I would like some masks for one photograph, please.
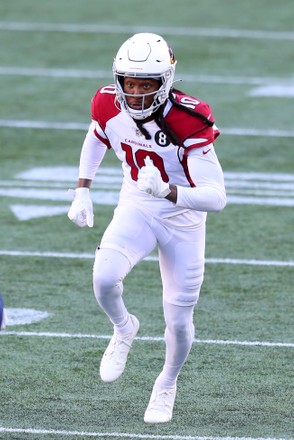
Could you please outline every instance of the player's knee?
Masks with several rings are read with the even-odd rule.
[[[190,341],[194,336],[194,331],[193,316],[194,306],[178,306],[164,301],[164,312],[166,327],[166,331],[176,340],[180,343]]]
[[[168,325],[169,332],[170,331],[174,334],[181,338],[188,334],[190,334],[190,323],[186,322],[180,322],[176,321]]]
[[[189,341],[194,337],[194,327],[193,323],[191,319],[187,319],[183,321],[176,319],[167,322],[167,330],[178,342]]]
[[[93,269],[93,287],[94,293],[98,301],[102,299],[106,296],[112,296],[119,295],[121,290],[122,281],[128,270],[128,263],[124,256],[120,261],[117,260],[118,252],[107,249],[99,249],[97,250]],[[127,263],[123,264],[125,260]]]
[[[93,273],[93,282],[94,292],[97,299],[105,296],[110,294],[115,286],[118,284],[118,281],[111,276],[108,276],[108,274],[95,270]]]

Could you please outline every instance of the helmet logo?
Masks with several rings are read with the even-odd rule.
[[[171,64],[175,64],[175,57],[173,52],[171,48],[169,46],[169,50],[170,60]]]

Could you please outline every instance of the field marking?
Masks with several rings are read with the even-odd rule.
[[[276,438],[270,437],[264,438],[260,437],[256,438],[248,437],[235,437],[203,436],[195,436],[169,435],[147,434],[142,434],[115,432],[94,432],[72,431],[58,430],[36,429],[7,428],[0,426],[0,432],[13,433],[38,434],[42,435],[46,434],[50,435],[54,434],[57,435],[70,436],[97,437],[97,438],[101,437],[106,438],[104,437],[114,438],[112,437],[123,438],[141,439],[166,440],[290,440],[288,439]]]
[[[266,85],[256,88],[252,89],[249,93],[249,96],[256,97],[273,97],[290,98],[294,98],[294,86],[292,85],[284,85],[278,84],[274,85],[272,84],[270,85]]]
[[[0,332],[0,336],[17,336],[24,337],[22,336],[35,337],[43,337],[77,339],[86,339],[111,340],[112,335],[83,334],[79,333],[75,334],[67,333],[44,332],[22,331],[11,331],[5,330]],[[201,339],[194,338],[193,342],[198,344],[221,345],[230,345],[260,347],[275,347],[294,348],[294,343],[288,342],[278,342],[256,341],[223,340]],[[134,338],[138,341],[157,342],[164,342],[164,337],[143,336]]]
[[[275,137],[290,137],[294,137],[294,130],[287,130],[265,129],[252,129],[240,128],[237,127],[233,128],[221,128],[221,134],[227,135],[240,136],[254,136]]]
[[[66,188],[75,187],[78,175],[78,167],[57,166],[49,167],[34,167],[17,174],[13,180],[0,181],[0,196],[7,198],[17,198],[43,201],[58,202],[57,206],[26,203],[10,204],[9,206],[14,215],[21,221],[25,221],[35,218],[47,217],[66,213],[73,197]],[[294,174],[233,172],[228,171],[224,173],[228,204],[246,204],[268,206],[294,207]],[[91,197],[94,204],[99,205],[116,206],[119,200],[119,192],[123,179],[121,167],[107,167],[101,166],[98,171],[92,186]],[[67,202],[67,205],[61,206],[59,202]]]
[[[25,221],[38,218],[58,216],[62,214],[66,214],[70,208],[67,205],[63,206],[55,206],[39,205],[15,204],[10,206],[11,210],[17,219],[21,221]]]
[[[57,258],[80,259],[94,259],[94,254],[88,253],[81,253],[59,252],[51,252],[29,251],[10,250],[6,250],[0,249],[0,255],[6,256],[23,257],[34,257]],[[242,259],[220,258],[206,258],[205,261],[206,264],[223,264],[242,265],[265,266],[292,267],[294,267],[294,261],[261,260],[249,259]],[[143,261],[158,261],[158,256],[150,256],[146,257]]]
[[[93,70],[75,69],[53,68],[28,68],[24,67],[0,66],[0,75],[15,76],[43,77],[60,78],[89,79],[108,78],[112,80],[114,79],[110,70]],[[177,77],[184,81],[213,84],[243,85],[246,84],[250,85],[274,87],[293,87],[293,78],[261,77],[241,77],[233,76],[211,75],[197,75],[177,72]]]
[[[294,41],[294,32],[290,31],[274,31],[247,29],[207,28],[181,27],[160,27],[145,25],[138,26],[116,25],[65,23],[44,23],[16,22],[2,21],[0,24],[0,30],[10,31],[33,32],[39,31],[44,32],[82,33],[89,33],[124,34],[129,35],[133,33],[144,32],[150,32],[159,34],[175,36],[192,37],[229,38],[235,38],[271,40]]]
[[[42,121],[12,120],[0,120],[0,127],[15,128],[28,128],[35,129],[68,130],[87,131],[89,127],[90,121],[89,123],[61,122]]]
[[[87,131],[89,127],[89,123],[61,122],[48,121],[10,120],[0,120],[0,127],[15,128],[45,129],[67,130]],[[250,129],[238,127],[232,128],[221,128],[221,132],[223,135],[244,136],[254,136],[275,137],[279,137],[294,138],[294,130],[286,130],[264,129]]]
[[[268,206],[294,207],[294,174],[245,172],[228,172],[224,173],[228,204],[244,204]],[[8,198],[16,198],[71,203],[72,197],[66,189],[76,184],[78,173],[78,167],[37,167],[26,170],[20,173],[12,180],[0,181],[0,196]],[[120,167],[101,167],[98,171],[92,186],[92,199],[94,204],[113,206],[117,205],[122,181],[122,172]],[[18,203],[10,205],[10,209],[20,221],[24,221],[37,218],[63,214],[67,212],[68,206],[48,206]],[[53,175],[56,181],[51,181]]]
[[[7,428],[0,426],[0,432],[13,433],[37,434],[44,435],[48,434],[49,435],[55,434],[56,435],[70,436],[97,437],[97,438],[101,437],[106,438],[104,437],[114,438],[112,437],[125,438],[139,439],[170,440],[288,440],[290,439],[274,438],[264,438],[260,437],[256,438],[248,437],[227,437],[211,436],[195,436],[169,435],[147,434],[142,434],[115,432],[94,432],[72,431],[58,430],[36,429]]]
[[[0,196],[8,198],[16,198],[59,202],[66,201],[68,205],[60,206],[61,205],[52,206],[29,204],[10,204],[10,208],[14,215],[21,221],[50,216],[65,214],[73,197],[65,188],[75,187],[78,175],[78,167],[57,166],[53,167],[47,167],[36,167],[28,169],[16,175],[16,179],[3,181],[0,180]],[[228,204],[249,204],[253,205],[294,207],[294,174],[233,172],[224,172]],[[92,186],[91,198],[95,205],[101,205],[116,206],[119,199],[119,192],[123,179],[121,167],[107,167],[101,166],[98,171]]]

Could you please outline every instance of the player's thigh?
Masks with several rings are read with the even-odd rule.
[[[188,231],[174,231],[172,238],[166,245],[160,246],[159,253],[160,268],[162,279],[164,300],[170,303],[183,306],[196,304],[198,299],[204,275],[205,249],[205,222],[195,229]]]
[[[100,245],[100,248],[109,248],[117,250],[126,256],[129,260],[132,266],[151,253],[157,244],[156,238],[149,225],[149,222],[147,216],[135,207],[131,205],[132,206],[118,206],[115,211],[113,218],[103,235]]]

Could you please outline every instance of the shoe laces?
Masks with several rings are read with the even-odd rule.
[[[124,351],[124,345],[126,345],[129,347],[131,347],[131,345],[128,340],[118,336],[119,335],[115,335],[111,344],[108,349],[106,355],[108,356],[106,357],[111,357],[116,359],[118,362],[120,359],[120,355],[121,351]]]
[[[169,407],[170,409],[172,408],[172,404],[170,400],[172,398],[174,391],[173,387],[172,389],[156,390],[153,398],[151,404],[152,409],[156,409]]]

